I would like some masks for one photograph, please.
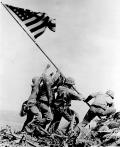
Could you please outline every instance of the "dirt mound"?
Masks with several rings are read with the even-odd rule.
[[[58,147],[57,146],[61,147],[65,146],[65,137],[62,135],[58,133],[50,135],[45,135],[37,137],[33,136],[31,136],[31,135],[24,132],[23,133],[21,132],[15,132],[11,127],[7,125],[8,126],[6,126],[2,128],[1,127],[0,134],[0,147],[25,147],[23,146],[28,147],[50,147],[54,146]]]
[[[80,135],[77,137],[76,142],[76,146],[80,146],[80,145],[84,147],[94,146],[95,147],[108,147],[106,146],[113,147],[120,146],[120,120],[118,118],[114,118],[114,116],[113,116],[110,118],[102,119],[97,121],[96,127],[95,127],[91,129],[87,128],[89,129],[83,128],[81,131]]]
[[[113,116],[110,118],[98,120],[96,123],[98,124],[93,128],[92,129],[88,128],[82,128],[80,132],[79,136],[75,134],[71,135],[71,134],[66,135],[61,132],[63,131],[59,131],[54,134],[45,134],[42,136],[40,135],[36,137],[24,132],[24,133],[19,132],[15,132],[10,126],[1,127],[0,132],[0,146],[3,147],[46,147],[80,147],[78,146],[85,147],[103,147],[112,146],[110,147],[120,146],[120,119],[116,117]]]

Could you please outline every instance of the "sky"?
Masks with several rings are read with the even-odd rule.
[[[11,0],[3,0],[2,2],[18,7],[30,9],[34,11],[38,11],[47,13],[51,17],[56,19],[56,32],[54,33],[47,29],[45,33],[36,40],[39,45],[50,58],[53,61],[66,77],[70,76],[74,78],[78,91],[82,93],[85,97],[94,92],[100,91],[104,92],[109,89],[113,90],[115,94],[115,105],[118,111],[120,110],[119,106],[120,102],[120,44],[120,10],[119,8],[120,4],[120,0],[63,0],[23,0],[19,1]],[[43,70],[47,63],[51,63],[46,58],[20,27],[15,21],[1,5],[0,8],[0,110],[4,109],[7,110],[15,110],[19,111],[22,103],[25,100],[29,97],[31,90],[31,79],[35,76],[40,76]],[[85,104],[82,103],[78,105],[78,103],[74,101],[73,107],[78,109],[84,107]]]

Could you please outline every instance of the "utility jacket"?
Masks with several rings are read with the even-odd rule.
[[[54,104],[56,107],[63,106],[71,106],[71,100],[82,100],[82,95],[80,95],[73,91],[75,90],[71,89],[67,88],[69,87],[63,86],[59,86],[57,92],[58,93],[56,98]]]
[[[112,106],[113,106],[113,101],[112,97],[106,94],[98,93],[94,93],[96,94],[92,94],[92,97],[95,98],[94,103],[93,101],[92,105],[98,106],[104,109],[107,109],[107,107]]]
[[[31,94],[28,99],[28,103],[29,105],[33,104],[32,105],[36,104],[36,102],[44,102],[49,104],[50,105],[52,103],[53,99],[53,93],[52,88],[55,87],[58,82],[60,82],[60,73],[56,73],[54,76],[54,77],[47,76],[46,74],[42,74],[42,75],[38,80],[36,83],[37,84],[32,85],[32,89]]]

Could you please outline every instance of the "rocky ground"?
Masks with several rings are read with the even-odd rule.
[[[71,136],[72,135],[66,135],[62,133],[58,132],[52,135],[46,134],[40,137],[41,136],[36,137],[26,133],[22,133],[15,131],[14,130],[12,127],[6,125],[6,126],[0,128],[0,147],[59,147],[103,147],[113,147],[120,146],[120,113],[118,112],[113,116],[109,118],[104,118],[100,120],[97,120],[96,123],[97,125],[94,127],[83,128],[78,137],[76,134]]]

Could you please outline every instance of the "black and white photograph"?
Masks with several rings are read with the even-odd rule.
[[[19,0],[1,0],[0,5],[0,147],[115,147],[120,146],[120,1],[118,0]]]

